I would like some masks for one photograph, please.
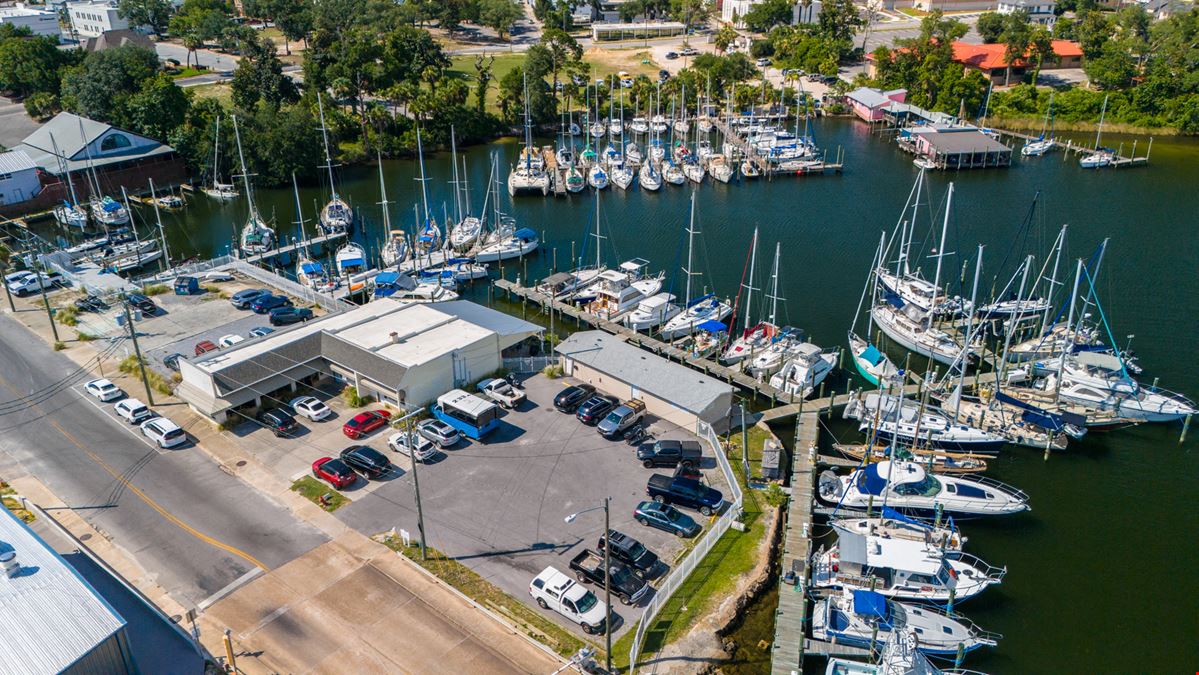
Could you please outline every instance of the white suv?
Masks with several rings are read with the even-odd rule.
[[[161,448],[170,448],[185,443],[187,439],[187,434],[183,429],[167,418],[158,417],[140,424],[143,434],[154,441]]]
[[[86,392],[101,401],[106,402],[121,398],[125,393],[116,385],[106,378],[101,378],[87,382],[84,387]]]
[[[127,398],[116,403],[114,407],[116,414],[130,423],[139,425],[154,416],[153,411],[141,401],[135,398]]]
[[[218,345],[223,348],[231,347],[245,340],[243,336],[235,334],[230,334],[219,338]]]

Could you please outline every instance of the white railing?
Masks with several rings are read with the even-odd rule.
[[[308,303],[318,305],[327,311],[333,313],[353,308],[353,304],[318,292],[304,285],[231,256],[225,255],[213,259],[175,268],[169,271],[170,279],[179,276],[199,276],[209,271],[218,270],[239,273],[274,287]],[[161,273],[137,279],[138,283],[161,281],[167,277]]]
[[[743,505],[743,494],[738,481],[726,456],[719,438],[710,425],[701,421],[697,424],[696,434],[709,444],[725,477],[730,493],[729,506],[719,518],[710,526],[696,545],[671,572],[644,610],[635,630],[629,657],[629,673],[636,672],[637,659],[641,651],[646,632],[664,606],[687,578],[691,575],[714,546],[731,526],[733,522],[741,517]]]
[[[557,356],[532,356],[526,357],[504,358],[502,361],[503,368],[511,372],[520,374],[529,373],[537,373],[552,365],[557,365],[559,360]]]

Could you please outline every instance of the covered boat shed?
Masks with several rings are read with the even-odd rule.
[[[909,143],[909,149],[919,156],[929,159],[940,169],[966,169],[1010,166],[1012,153],[1010,148],[974,127],[923,127],[901,131],[900,144]]]
[[[733,386],[629,344],[618,337],[601,331],[583,331],[575,333],[556,347],[565,374],[595,386],[597,390],[625,400],[634,398],[642,400],[650,414],[688,430],[694,430],[700,421],[710,424],[720,433],[725,430],[733,403]]]

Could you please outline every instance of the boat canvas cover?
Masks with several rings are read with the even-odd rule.
[[[306,262],[301,265],[301,269],[305,274],[312,275],[323,273],[323,268],[321,264],[317,262]]]
[[[697,329],[712,333],[726,332],[728,328],[724,323],[714,320],[707,320],[697,325]]]
[[[860,472],[860,477],[858,481],[858,486],[859,491],[876,496],[880,495],[887,484],[887,480],[879,474],[879,463],[874,463],[869,465]]]
[[[866,616],[871,616],[881,618],[885,618],[887,614],[887,605],[885,596],[877,592],[865,590],[852,590],[853,600],[853,610],[855,614]]]
[[[714,297],[714,294],[707,294],[691,301],[687,306],[689,308],[694,307]]]
[[[1003,403],[1017,407],[1024,411],[1022,418],[1032,423],[1053,431],[1059,431],[1067,425],[1073,425],[1079,427],[1085,427],[1085,417],[1079,414],[1067,412],[1055,413],[1038,407],[1015,398],[1002,392],[996,393],[996,399]]]
[[[883,361],[884,357],[874,345],[868,344],[866,348],[862,353],[860,357],[872,366],[876,366]]]
[[[360,266],[364,265],[364,260],[360,257],[350,257],[348,258],[344,258],[338,261],[343,267],[348,266]]]
[[[515,232],[513,236],[518,239],[525,240],[532,240],[537,238],[537,233],[533,230],[529,228],[521,228]]]
[[[923,522],[911,518],[889,507],[884,506],[882,509],[882,518],[888,520],[892,520],[916,526],[923,529],[932,530],[931,526]]]
[[[375,284],[380,286],[393,284],[397,281],[399,276],[398,272],[390,271],[382,272],[375,276]]]

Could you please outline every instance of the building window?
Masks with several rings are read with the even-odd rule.
[[[131,143],[127,137],[123,134],[113,133],[104,138],[101,144],[100,151],[104,152],[121,148],[130,147]]]

